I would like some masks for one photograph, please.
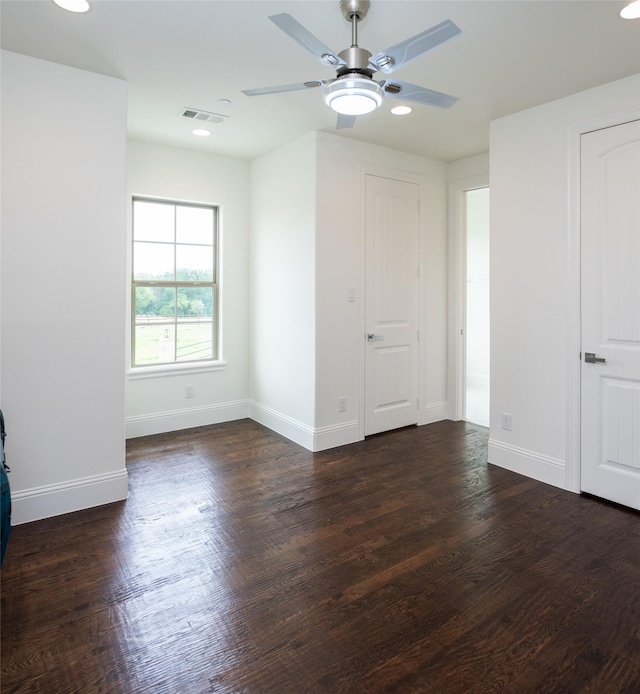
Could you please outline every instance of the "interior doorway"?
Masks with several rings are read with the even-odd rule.
[[[463,348],[464,356],[463,379],[464,383],[462,416],[464,420],[489,428],[490,417],[490,235],[489,186],[464,191],[464,224],[465,248],[464,267],[464,309]]]

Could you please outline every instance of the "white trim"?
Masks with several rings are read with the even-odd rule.
[[[227,362],[218,360],[201,363],[197,363],[193,362],[180,364],[175,363],[153,366],[131,368],[127,371],[126,376],[128,380],[138,380],[152,378],[162,378],[170,376],[178,376],[224,370],[227,366]]]
[[[464,194],[468,191],[490,187],[490,178],[488,173],[449,181],[448,197],[449,215],[449,237],[450,241],[449,252],[449,314],[450,320],[449,335],[454,351],[449,374],[451,386],[448,392],[451,405],[451,417],[455,422],[465,418],[465,399],[466,340],[462,332],[466,325],[466,238],[465,199]]]
[[[271,408],[253,401],[249,405],[249,417],[255,421],[280,434],[292,441],[310,450],[313,450],[315,430],[311,427],[293,418],[283,414]]]
[[[128,472],[124,469],[117,472],[76,479],[60,483],[23,490],[12,493],[12,525],[18,525],[126,499],[128,494]]]
[[[249,400],[244,400],[231,402],[148,414],[128,417],[125,419],[127,439],[131,438],[186,429],[241,419],[249,418]]]
[[[316,429],[273,409],[250,400],[243,400],[227,403],[128,417],[126,421],[126,438],[128,439],[232,421],[249,418],[280,434],[312,451],[318,451],[363,440],[356,420]]]
[[[420,411],[418,424],[420,426],[450,419],[449,406],[449,401],[440,401],[442,402],[431,403],[424,406]]]
[[[401,182],[411,183],[420,186],[426,186],[426,177],[423,175],[396,169],[367,164],[363,164],[361,168],[362,173],[361,180],[367,175],[394,180]],[[365,188],[363,184],[363,193],[365,192]]]
[[[359,338],[357,375],[358,381],[358,402],[357,406],[358,416],[358,440],[365,440],[365,410],[366,362],[366,346],[365,335],[367,331],[366,322],[366,193],[366,177],[370,170],[365,166],[361,166],[360,176],[358,180],[359,189],[358,198],[360,207],[358,217],[358,247],[360,255],[360,283],[358,296],[362,298],[357,302]]]
[[[560,488],[565,488],[565,464],[560,460],[546,456],[501,442],[489,438],[488,447],[488,462],[517,473]]]
[[[316,452],[354,443],[361,440],[358,421],[354,420],[339,424],[315,429],[313,437],[314,441],[312,450]]]
[[[353,443],[362,440],[359,431],[359,423],[355,420],[325,427],[313,428],[293,418],[283,414],[271,408],[252,401],[250,407],[250,418],[268,428],[309,450],[315,452]]]
[[[580,449],[581,427],[581,363],[579,356],[582,350],[581,337],[581,289],[580,285],[581,259],[580,240],[581,236],[580,157],[581,150],[580,139],[583,134],[640,119],[640,109],[616,113],[571,125],[567,131],[567,187],[568,193],[567,250],[567,281],[566,285],[568,314],[567,319],[568,326],[566,368],[567,375],[566,406],[567,415],[566,422],[567,429],[565,459],[566,459],[564,488],[577,493],[581,492],[580,469],[581,454]]]

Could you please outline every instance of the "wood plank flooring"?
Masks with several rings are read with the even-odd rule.
[[[445,422],[382,434],[357,444],[313,454],[249,420],[129,441],[130,498],[125,502],[15,527],[2,572],[2,693],[200,694],[207,692],[263,694],[365,692],[489,693],[628,694],[640,692],[640,514],[599,501],[568,493],[486,464],[487,430],[464,423]]]

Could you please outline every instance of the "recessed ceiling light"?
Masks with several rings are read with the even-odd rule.
[[[231,104],[231,100],[227,98],[221,98],[217,101],[220,103],[225,105],[229,105]]]
[[[395,115],[406,115],[412,112],[412,108],[408,106],[398,106],[394,107],[391,109],[391,113]]]
[[[54,0],[54,3],[63,9],[72,12],[78,13],[82,13],[87,12],[90,8],[89,3],[85,0]]]
[[[197,136],[204,137],[211,135],[211,131],[204,129],[194,129],[191,133]]]
[[[640,18],[640,0],[634,0],[634,1],[625,6],[620,12],[620,16],[626,19],[633,19]]]

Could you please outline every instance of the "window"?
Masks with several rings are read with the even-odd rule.
[[[135,198],[133,202],[132,357],[132,367],[211,361],[217,358],[217,207]]]

